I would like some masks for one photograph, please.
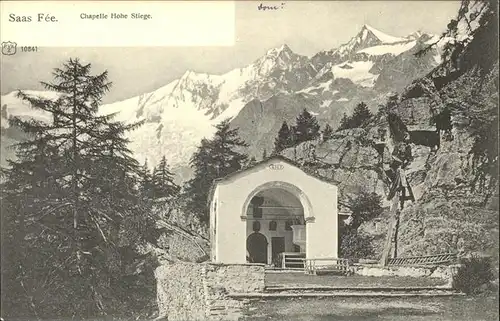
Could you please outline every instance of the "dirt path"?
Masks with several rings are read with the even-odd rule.
[[[274,300],[255,302],[251,303],[246,314],[245,321],[261,321],[265,320],[282,321],[341,321],[345,320],[356,321],[379,321],[383,320],[400,321],[486,321],[498,320],[498,297],[486,297],[418,298],[392,299],[354,298],[303,299],[289,300]]]

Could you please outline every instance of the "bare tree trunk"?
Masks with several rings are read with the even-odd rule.
[[[73,200],[74,204],[73,209],[73,226],[75,230],[75,237],[76,235],[76,231],[78,224],[78,205],[77,182],[77,177],[78,173],[77,160],[78,155],[77,148],[77,137],[76,114],[76,97],[77,93],[76,80],[76,63],[73,68],[74,70],[74,75],[75,77],[73,87],[73,97],[72,120],[72,145],[73,153],[72,186]]]

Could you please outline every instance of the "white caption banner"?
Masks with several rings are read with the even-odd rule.
[[[93,47],[178,46],[234,46],[235,36],[235,9],[233,1],[42,1],[0,1],[1,42],[14,42],[21,46],[76,47],[89,46]]]

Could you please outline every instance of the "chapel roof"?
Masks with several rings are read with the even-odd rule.
[[[265,159],[250,166],[234,172],[223,177],[213,180],[211,187],[209,191],[209,196],[207,201],[208,207],[211,204],[216,187],[218,183],[229,180],[241,174],[257,167],[261,166],[274,160],[279,160],[290,165],[299,169],[307,175],[314,178],[329,184],[336,185],[339,183],[333,179],[329,180],[324,177],[317,174],[306,171],[302,168],[300,164],[289,159],[281,155],[276,155]]]

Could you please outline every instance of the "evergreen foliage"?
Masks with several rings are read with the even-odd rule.
[[[361,191],[354,199],[349,202],[349,208],[352,213],[349,225],[347,227],[348,230],[357,230],[362,224],[375,218],[381,215],[383,210],[381,204],[381,197],[375,193],[369,193],[365,191]]]
[[[294,144],[299,144],[303,142],[316,139],[320,136],[320,127],[315,116],[314,116],[304,108],[302,112],[296,119],[296,123],[292,130],[295,135]]]
[[[350,222],[342,228],[340,238],[339,252],[341,257],[348,258],[371,258],[374,254],[374,247],[372,242],[372,238],[359,232],[358,229],[362,224],[375,218],[381,215],[383,210],[381,204],[381,197],[375,193],[369,193],[362,190],[355,198],[350,201],[348,206],[351,212]]]
[[[323,141],[325,141],[331,138],[332,138],[333,134],[333,128],[328,124],[326,124],[325,127],[322,132]]]
[[[152,200],[153,198],[153,179],[152,175],[148,166],[148,160],[146,159],[144,163],[139,170],[138,187],[141,194],[141,198],[144,200]]]
[[[495,274],[491,257],[472,256],[469,258],[461,258],[461,265],[457,273],[453,278],[453,287],[458,290],[467,294],[477,294],[491,286],[491,282],[495,279]]]
[[[348,116],[344,114],[341,120],[340,125],[338,130],[341,130],[353,128],[362,128],[366,126],[373,116],[367,105],[363,101],[354,108],[352,116]]]
[[[320,127],[315,116],[314,116],[305,109],[297,117],[295,126],[289,126],[286,121],[284,121],[275,140],[274,145],[273,155],[277,155],[282,151],[287,148],[295,146],[303,142],[316,139],[320,136]]]
[[[339,126],[337,130],[341,131],[339,130],[347,129],[349,125],[349,118],[346,113],[343,113],[343,115],[340,121],[340,122]]]
[[[180,188],[174,181],[174,176],[170,170],[165,156],[163,156],[158,165],[154,168],[152,177],[152,181],[153,195],[156,201],[160,199],[164,202],[177,196],[180,192]]]
[[[360,233],[356,231],[351,232],[342,234],[340,240],[339,252],[339,256],[343,258],[356,259],[362,259],[373,258],[375,251],[373,244],[373,238],[367,235]]]
[[[122,249],[127,248],[138,257],[135,244],[146,241],[148,233],[154,229],[154,220],[149,215],[150,211],[140,200],[140,193],[136,187],[139,165],[132,157],[125,134],[141,125],[140,123],[126,124],[113,120],[114,115],[99,115],[98,110],[102,97],[111,87],[107,72],[92,76],[90,64],[83,64],[77,59],[71,59],[53,71],[54,81],[50,83],[42,82],[46,89],[60,93],[54,100],[30,96],[20,90],[18,97],[33,108],[47,112],[52,116],[52,124],[32,119],[10,118],[10,125],[20,127],[27,135],[27,139],[13,146],[17,159],[9,161],[8,167],[2,169],[2,212],[5,237],[3,242],[2,279],[7,281],[3,289],[10,295],[2,298],[2,310],[7,315],[23,313],[26,317],[80,317],[116,313],[137,298],[133,288],[126,289],[131,283],[124,282]]]
[[[274,143],[274,149],[273,154],[278,154],[283,150],[292,146],[293,146],[292,137],[292,131],[289,127],[286,121],[284,121],[279,131]]]
[[[190,161],[190,165],[194,170],[194,177],[186,183],[185,190],[185,195],[188,199],[188,209],[198,215],[203,222],[208,222],[209,212],[207,207],[208,195],[214,180],[228,175],[243,168],[248,160],[248,156],[240,151],[249,145],[239,138],[238,129],[231,129],[229,119],[222,122],[216,126],[216,132],[212,140],[203,139],[197,150],[193,155]]]

